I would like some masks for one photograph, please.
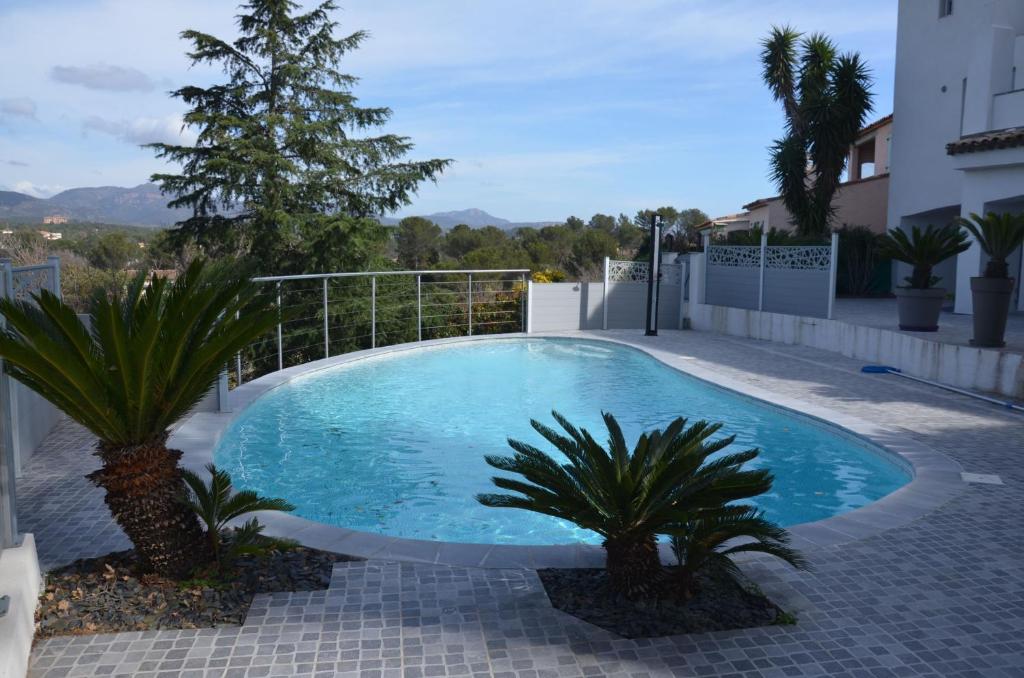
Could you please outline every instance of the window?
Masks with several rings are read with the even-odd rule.
[[[942,18],[951,15],[953,12],[953,4],[954,0],[939,0],[939,17]]]

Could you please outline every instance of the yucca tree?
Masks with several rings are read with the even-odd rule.
[[[230,522],[244,515],[258,511],[292,511],[296,508],[284,499],[262,497],[252,490],[234,491],[230,474],[211,463],[205,467],[210,476],[209,485],[197,474],[187,469],[182,469],[182,475],[188,489],[185,500],[188,505],[205,525],[208,546],[218,567],[222,564],[223,532]],[[262,529],[256,519],[252,518],[241,527],[235,541],[245,544],[252,541]]]
[[[988,212],[984,217],[972,212],[969,219],[958,218],[957,223],[967,229],[974,237],[989,258],[984,273],[985,278],[1009,278],[1008,258],[1024,241],[1024,215],[1018,214]]]
[[[765,518],[762,512],[753,506],[741,504],[732,504],[696,512],[688,521],[671,526],[666,532],[670,535],[672,549],[678,561],[677,573],[680,589],[686,597],[692,596],[695,591],[695,574],[703,568],[712,567],[735,573],[737,568],[731,556],[747,552],[761,552],[777,557],[799,569],[809,569],[809,564],[801,554],[789,546],[790,538],[786,530]]]
[[[786,134],[772,145],[770,172],[795,223],[797,234],[804,236],[822,236],[828,233],[834,212],[832,200],[839,187],[848,152],[872,107],[871,78],[868,69],[858,53],[839,53],[835,44],[823,34],[804,35],[789,27],[774,27],[762,44],[762,76],[774,99],[782,104],[786,120]]]
[[[966,234],[953,224],[942,227],[928,226],[923,230],[913,225],[909,236],[903,229],[893,229],[879,239],[879,249],[882,255],[911,265],[913,268],[911,276],[904,278],[912,289],[927,289],[935,285],[939,279],[932,275],[933,268],[941,262],[966,250],[970,247]]]
[[[687,419],[677,418],[664,429],[642,434],[631,452],[616,419],[609,413],[602,414],[610,437],[605,448],[587,431],[576,428],[557,412],[552,413],[566,436],[532,419],[531,426],[569,460],[565,464],[526,442],[508,440],[515,453],[512,457],[486,456],[486,463],[499,470],[517,474],[524,478],[493,477],[496,486],[519,494],[481,494],[476,499],[486,506],[523,509],[560,518],[601,535],[606,553],[606,564],[610,585],[624,596],[637,597],[649,593],[661,580],[662,570],[657,548],[657,535],[684,521],[701,510],[719,507],[728,502],[762,493],[771,487],[772,477],[766,470],[741,470],[742,465],[758,456],[755,449],[724,455],[712,461],[707,458],[732,444],[734,437],[710,440],[722,425],[701,421],[687,427]]]
[[[0,338],[0,353],[11,376],[27,385],[98,437],[96,452],[103,466],[87,477],[105,490],[105,500],[114,517],[134,545],[145,567],[168,577],[183,577],[207,555],[197,517],[182,500],[184,489],[178,461],[182,453],[166,448],[169,428],[188,413],[210,391],[221,370],[235,353],[277,323],[277,311],[254,300],[255,289],[247,279],[214,271],[198,260],[172,283],[154,275],[148,282],[140,274],[123,294],[96,298],[88,326],[55,295],[45,290],[30,301],[0,300],[0,311],[7,321]]]

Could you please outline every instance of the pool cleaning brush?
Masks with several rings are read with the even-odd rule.
[[[973,392],[938,382],[918,377],[903,373],[899,368],[881,365],[866,365],[861,368],[861,373],[876,373],[891,374],[922,383],[940,388],[963,395],[981,400],[1004,407],[1011,410],[1024,412],[1024,407],[1011,401],[1006,401]]]

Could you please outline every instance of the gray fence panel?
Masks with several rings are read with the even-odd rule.
[[[774,269],[770,268],[765,271],[764,311],[802,316],[827,317],[828,311],[828,296],[821,291],[829,288],[829,272],[825,270]]]
[[[707,269],[706,292],[706,303],[711,305],[728,306],[756,310],[758,306],[759,283],[760,275],[759,268],[751,267],[725,266],[708,264]]]
[[[603,323],[603,309],[604,287],[603,283],[597,282],[583,283],[586,287],[586,299],[587,305],[585,313],[586,323],[580,329],[602,329]]]
[[[677,329],[679,325],[679,297],[681,290],[680,285],[667,285],[663,283],[660,287],[658,314],[658,324],[660,329]]]
[[[647,290],[647,284],[639,282],[617,282],[609,284],[608,297],[608,329],[635,329],[645,327],[645,321]]]

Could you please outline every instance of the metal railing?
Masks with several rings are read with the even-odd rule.
[[[445,337],[525,331],[528,269],[472,269],[357,272],[258,277],[252,280],[264,287],[259,302],[271,301],[282,317],[273,332],[251,344],[237,355],[232,376],[235,385],[276,370],[356,350]]]
[[[31,446],[26,450],[22,449],[23,443],[21,431],[22,419],[33,429],[47,430],[56,419],[56,410],[48,403],[29,403],[33,407],[19,409],[19,396],[30,393],[25,387],[18,388],[0,361],[0,550],[16,545],[18,541],[18,534],[16,514],[15,479],[20,473],[23,452],[31,453]],[[50,256],[46,263],[17,267],[8,259],[0,259],[0,296],[10,299],[27,300],[45,288],[60,297],[60,258]],[[5,321],[0,317],[0,327],[5,327]],[[36,419],[36,425],[32,427],[32,419]],[[47,415],[52,417],[48,422]]]

